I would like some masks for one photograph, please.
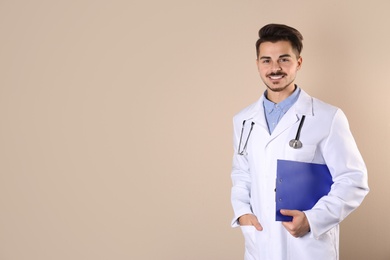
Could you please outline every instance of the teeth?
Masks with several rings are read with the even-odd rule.
[[[274,80],[279,79],[280,79],[284,76],[282,75],[279,75],[275,76],[270,76],[270,78]]]

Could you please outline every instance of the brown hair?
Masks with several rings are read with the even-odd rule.
[[[257,59],[259,55],[259,48],[261,43],[266,42],[272,42],[274,43],[278,41],[286,41],[290,42],[295,53],[297,57],[299,57],[303,47],[302,41],[303,37],[299,31],[294,28],[281,24],[269,24],[262,27],[259,31],[259,38],[256,43],[256,47]]]

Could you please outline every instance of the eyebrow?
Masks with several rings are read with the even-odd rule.
[[[280,60],[280,58],[291,57],[291,55],[287,54],[282,54],[284,55],[280,55],[279,58]],[[264,59],[271,59],[271,57],[267,56],[263,56],[259,58],[261,59],[259,60]]]

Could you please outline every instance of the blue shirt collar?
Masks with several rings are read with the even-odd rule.
[[[279,103],[275,103],[271,101],[266,98],[267,90],[264,93],[264,102],[263,102],[265,110],[266,113],[270,113],[277,107],[282,111],[285,113],[297,100],[299,96],[300,92],[300,89],[297,85],[296,88],[292,94],[287,98],[281,102]]]

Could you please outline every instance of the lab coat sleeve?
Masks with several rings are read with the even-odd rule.
[[[342,111],[338,110],[335,114],[332,123],[328,137],[324,141],[321,147],[324,159],[331,173],[334,182],[328,195],[320,199],[312,209],[305,212],[311,228],[311,236],[317,238],[338,224],[360,205],[369,190],[367,179],[367,169],[353,137],[350,131],[347,119]]]
[[[239,122],[234,123],[234,134],[233,139],[234,148],[233,163],[231,175],[232,181],[231,197],[231,201],[234,213],[234,217],[231,223],[232,227],[236,227],[239,226],[238,221],[239,217],[245,214],[251,214],[252,212],[250,204],[251,178],[248,163],[247,157],[244,155],[238,155],[238,148],[240,135],[240,131]]]

